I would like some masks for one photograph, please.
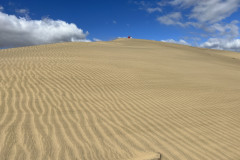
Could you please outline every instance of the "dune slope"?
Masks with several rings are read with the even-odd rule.
[[[161,153],[161,159],[201,159],[235,160],[240,158],[240,53],[211,50],[160,42],[132,39],[120,39],[110,42],[78,43],[62,43],[0,50],[0,160],[18,159],[23,160],[69,159],[98,160],[143,159],[159,159]]]

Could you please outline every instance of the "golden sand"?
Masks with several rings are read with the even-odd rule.
[[[0,50],[0,160],[46,160],[50,159],[89,160],[159,159],[160,155],[162,160],[185,160],[240,160],[240,53],[204,49],[161,42],[132,39],[119,39],[111,42],[77,43],[62,43]]]

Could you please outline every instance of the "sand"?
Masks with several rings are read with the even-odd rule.
[[[158,159],[167,160],[187,159],[192,160],[240,160],[240,53],[205,49],[161,42],[133,39],[118,39],[110,42],[98,42],[88,43],[78,42],[53,44],[0,50],[0,160],[43,160],[52,159],[87,160]]]

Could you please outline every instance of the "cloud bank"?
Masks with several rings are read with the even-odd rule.
[[[205,22],[212,23],[220,21],[226,18],[236,11],[239,8],[240,2],[239,0],[203,0],[199,1],[195,0],[173,0],[168,3],[176,7],[177,6],[183,9],[188,8],[192,9],[191,10],[189,17],[190,18],[198,20],[200,22]]]
[[[84,33],[83,30],[78,28],[75,24],[66,22],[61,20],[53,20],[48,18],[40,20],[32,20],[28,18],[24,17],[17,17],[14,15],[9,15],[0,11],[0,48],[4,48],[24,46],[33,45],[62,42],[85,41],[89,41],[85,39],[89,32]],[[22,12],[24,11],[19,11]]]
[[[200,42],[200,47],[229,50],[234,51],[240,51],[239,38],[239,21],[234,19],[229,22],[223,21],[232,15],[233,13],[237,11],[240,6],[240,0],[180,0],[164,0],[155,4],[156,7],[161,7],[162,13],[167,9],[171,8],[171,12],[165,12],[167,14],[159,14],[157,18],[158,22],[165,25],[173,25],[181,27],[192,27],[200,31],[198,37],[202,37],[207,38],[207,42]],[[179,41],[172,40],[172,42],[177,42]]]
[[[205,41],[202,45],[201,43],[201,47],[213,49],[227,50],[240,52],[240,39],[226,40],[226,39],[210,38],[206,43]]]
[[[162,40],[162,42],[166,42],[178,44],[186,45],[190,45],[190,44],[186,42],[187,41],[181,39],[178,41],[177,41],[173,39],[170,39],[166,40]]]

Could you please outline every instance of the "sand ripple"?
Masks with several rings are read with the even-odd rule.
[[[76,159],[90,160],[151,159],[168,159],[208,159],[237,160],[240,156],[240,73],[240,57],[238,53],[209,50],[159,42],[139,40],[127,40],[121,39],[111,42],[77,43],[64,43],[0,50],[0,160],[21,159],[19,160]]]

